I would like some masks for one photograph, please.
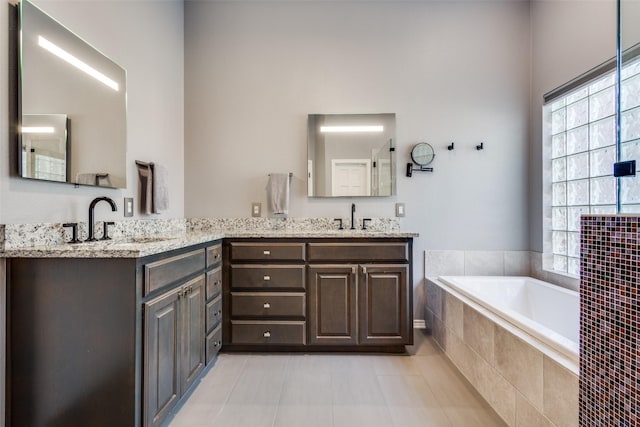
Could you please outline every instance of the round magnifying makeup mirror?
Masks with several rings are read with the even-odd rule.
[[[407,176],[411,178],[413,170],[421,171],[425,171],[432,172],[433,168],[426,167],[434,160],[435,154],[433,147],[429,144],[424,142],[420,142],[414,146],[411,152],[411,158],[414,163],[420,167],[414,169],[413,165],[410,163],[407,164]]]
[[[433,160],[435,156],[434,149],[430,144],[422,142],[415,145],[411,152],[411,157],[414,163],[421,167],[429,165]]]

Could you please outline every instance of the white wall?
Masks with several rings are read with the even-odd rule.
[[[406,202],[407,214],[401,229],[421,233],[414,246],[415,318],[422,318],[423,251],[427,249],[528,250],[528,216],[527,145],[530,69],[529,6],[528,2],[270,2],[201,2],[185,1],[185,165],[185,212],[187,216],[248,217],[252,200],[266,203],[265,189],[268,172],[294,172],[291,217],[349,216],[349,205],[355,200],[358,216],[393,216],[395,201]],[[306,118],[308,113],[365,113],[386,112],[397,114],[398,196],[388,198],[327,200],[306,198]],[[420,141],[430,142],[435,149],[434,174],[416,172],[411,179],[403,175],[412,145]],[[445,147],[454,140],[457,148],[450,153]],[[483,140],[486,150],[476,151],[474,147]]]
[[[68,184],[35,182],[10,177],[8,155],[10,142],[8,135],[8,107],[6,97],[0,105],[0,149],[3,154],[0,164],[0,223],[17,223],[86,221],[89,202],[96,196],[110,196],[119,204],[119,211],[112,214],[107,204],[100,204],[96,211],[96,219],[123,219],[122,198],[133,196],[138,204],[138,177],[134,159],[153,161],[167,166],[170,178],[170,209],[161,215],[155,215],[148,218],[170,218],[184,216],[184,120],[183,2],[179,0],[122,2],[105,0],[85,1],[49,0],[35,0],[34,3],[114,60],[127,70],[128,125],[127,186],[125,190],[100,189],[83,187],[75,188]],[[0,31],[0,69],[8,70],[8,31]],[[7,28],[9,10],[6,5],[0,8],[0,28]],[[6,73],[0,81],[0,93],[6,94],[8,89]]]
[[[531,1],[532,65],[529,161],[529,213],[530,249],[541,253],[543,249],[542,141],[542,111],[543,95],[616,55],[616,2],[612,0],[586,1],[562,1]]]

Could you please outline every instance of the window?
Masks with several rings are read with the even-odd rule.
[[[613,165],[617,160],[616,131],[616,71],[610,65],[577,79],[581,84],[567,84],[570,88],[560,95],[546,96],[543,113],[545,126],[543,135],[545,174],[545,210],[544,269],[579,276],[580,236],[580,215],[585,214],[616,214],[618,192],[616,180],[613,176]],[[640,59],[626,63],[621,72],[621,159],[640,158]],[[640,192],[636,188],[637,180],[621,181],[621,203],[640,203]],[[557,92],[564,92],[561,87]]]

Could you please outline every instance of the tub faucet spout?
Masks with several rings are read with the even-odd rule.
[[[94,211],[96,204],[102,201],[108,202],[111,205],[112,211],[117,211],[117,206],[114,200],[108,197],[97,197],[90,203],[89,208],[88,234],[87,241],[96,241],[94,234],[94,226],[95,228],[94,219]]]

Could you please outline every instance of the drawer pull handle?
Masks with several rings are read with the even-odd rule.
[[[271,332],[269,331],[265,331],[263,334],[264,337],[267,338],[271,337]]]
[[[263,253],[265,255],[269,255],[271,254],[270,250],[264,250]]]
[[[263,307],[267,309],[271,307],[270,303],[266,302],[268,303],[264,303],[263,306]]]
[[[270,281],[271,279],[269,275],[265,275],[264,277],[263,275],[263,280],[266,281]]]
[[[215,253],[214,255],[214,259],[218,259],[219,257],[219,253]]]
[[[214,347],[218,347],[219,343],[220,342],[214,342]]]

